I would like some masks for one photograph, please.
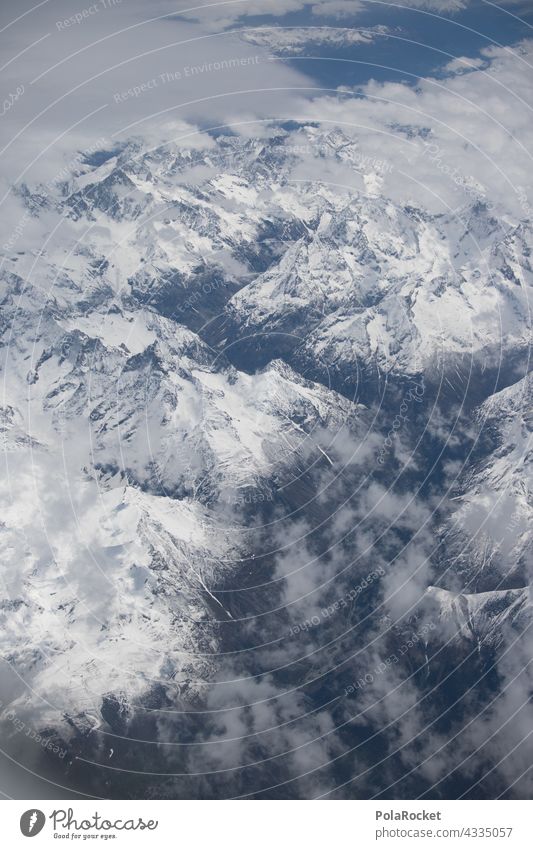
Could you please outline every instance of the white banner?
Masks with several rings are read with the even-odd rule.
[[[34,838],[36,847],[58,846],[66,842],[87,845],[177,847],[249,849],[285,849],[294,845],[309,847],[338,846],[365,849],[370,846],[419,848],[500,846],[525,848],[531,846],[531,819],[533,803],[529,801],[495,801],[399,802],[341,801],[333,803],[274,801],[45,801],[30,803],[23,801],[5,801],[2,808],[2,843],[6,847],[28,846],[28,840]]]

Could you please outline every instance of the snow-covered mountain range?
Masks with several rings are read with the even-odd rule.
[[[22,682],[11,708],[66,740],[91,728],[127,732],[129,717],[159,691],[169,703],[205,705],[206,685],[220,677],[225,624],[239,618],[231,591],[239,588],[245,566],[251,586],[288,578],[269,553],[290,546],[303,579],[294,592],[319,608],[323,588],[334,576],[325,565],[311,578],[304,567],[318,555],[301,543],[314,521],[331,520],[334,546],[356,523],[340,479],[357,494],[359,511],[373,479],[400,502],[413,487],[424,506],[408,526],[413,539],[426,524],[442,550],[401,605],[409,622],[430,618],[433,639],[497,653],[531,622],[531,384],[529,364],[533,226],[472,196],[456,214],[437,214],[392,202],[379,192],[382,163],[362,166],[356,139],[309,125],[295,139],[290,128],[278,127],[269,138],[209,137],[195,149],[171,144],[148,151],[136,141],[86,159],[53,187],[27,186],[19,194],[43,239],[34,244],[22,235],[3,258],[0,432],[4,449],[1,538],[3,556],[2,653]],[[366,505],[356,546],[385,555],[374,535],[377,519],[395,527],[396,501]],[[331,158],[353,172],[354,188],[313,179],[308,158]],[[389,576],[380,588],[381,616],[394,615],[387,595],[403,595],[394,578],[395,558],[407,526],[402,524],[389,549]],[[416,449],[426,438],[439,461],[438,468]],[[425,393],[402,400],[413,380]],[[257,644],[263,637],[261,618],[256,621]]]

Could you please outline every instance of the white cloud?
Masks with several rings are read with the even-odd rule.
[[[4,89],[12,92],[23,83],[25,91],[9,112],[10,139],[1,160],[6,182],[16,179],[36,159],[22,180],[50,179],[61,170],[72,151],[83,150],[104,135],[111,146],[117,134],[139,135],[151,144],[172,137],[184,138],[183,144],[193,144],[195,128],[232,123],[236,132],[262,134],[262,120],[290,117],[337,123],[346,131],[358,136],[362,152],[392,164],[386,185],[396,196],[419,197],[432,204],[432,190],[455,208],[469,197],[445,172],[457,170],[466,183],[477,183],[502,198],[513,194],[512,183],[528,192],[529,158],[520,144],[531,147],[530,116],[518,97],[530,104],[529,43],[524,44],[525,55],[518,57],[503,47],[483,51],[488,73],[480,69],[481,58],[459,57],[444,69],[454,77],[444,80],[421,80],[417,89],[397,83],[370,83],[360,91],[309,100],[309,92],[317,83],[287,64],[268,61],[276,34],[278,50],[300,50],[306,27],[292,30],[256,27],[250,35],[214,32],[213,8],[189,14],[190,20],[175,19],[186,0],[176,5],[160,0],[150,6],[152,18],[167,17],[147,23],[145,3],[135,0],[101,12],[62,32],[55,25],[73,12],[66,0],[59,0],[51,14],[47,4],[24,18],[24,26],[11,26],[11,58],[40,38],[44,39],[5,68]],[[224,4],[216,9],[229,20],[262,13],[279,16],[309,6],[314,14],[356,11],[362,4],[338,0],[309,3],[305,0],[253,0],[249,3]],[[359,30],[317,27],[322,43],[359,40]],[[446,151],[438,162],[428,156],[423,137],[415,134],[426,132],[426,140]],[[0,11],[0,24],[5,25],[14,12],[6,6]],[[145,87],[142,92],[115,102],[126,91]],[[229,67],[230,60],[250,60],[245,67]],[[187,67],[207,68],[187,76]],[[414,172],[427,191],[412,180]],[[457,73],[465,62],[469,73]],[[163,83],[161,74],[173,79]]]
[[[243,43],[236,35],[212,32],[201,23],[170,18],[147,21],[146,3],[135,0],[94,15],[65,30],[55,27],[72,13],[72,8],[61,0],[50,10],[47,4],[11,28],[10,52],[5,57],[13,60],[3,73],[5,95],[23,85],[24,91],[3,119],[8,129],[0,167],[7,181],[52,179],[75,151],[88,149],[95,140],[104,137],[111,148],[118,134],[143,136],[150,144],[188,135],[187,145],[198,122],[204,127],[223,124],[228,117],[250,112],[254,118],[284,113],[292,87],[304,84],[308,79],[287,65],[268,63],[268,50]],[[149,7],[154,18],[174,10],[172,3],[159,1]],[[5,25],[10,16],[5,7],[0,13],[0,25]],[[16,55],[38,40],[43,39],[17,59]],[[258,98],[257,90],[274,89]]]
[[[320,2],[313,4],[311,10],[314,15],[325,17],[341,18],[357,16],[365,8],[363,0],[320,0]]]
[[[304,109],[294,117],[337,127],[358,140],[362,154],[388,163],[382,186],[385,194],[403,203],[409,202],[437,210],[467,206],[477,192],[489,200],[501,203],[516,215],[526,217],[531,214],[527,199],[533,195],[533,176],[530,152],[533,148],[531,65],[533,58],[533,41],[529,40],[515,48],[493,47],[484,52],[488,67],[442,79],[420,79],[416,87],[401,83],[372,81],[356,89],[343,89],[344,95],[319,96],[302,103]]]
[[[485,63],[482,58],[457,57],[445,65],[444,71],[449,74],[463,73],[477,69],[482,68]]]
[[[369,44],[379,37],[387,34],[387,28],[358,29],[333,27],[292,27],[288,28],[263,26],[255,29],[247,29],[242,32],[241,39],[248,43],[267,48],[277,55],[291,55],[302,53],[308,49],[319,45],[331,48],[341,48],[356,44]]]

